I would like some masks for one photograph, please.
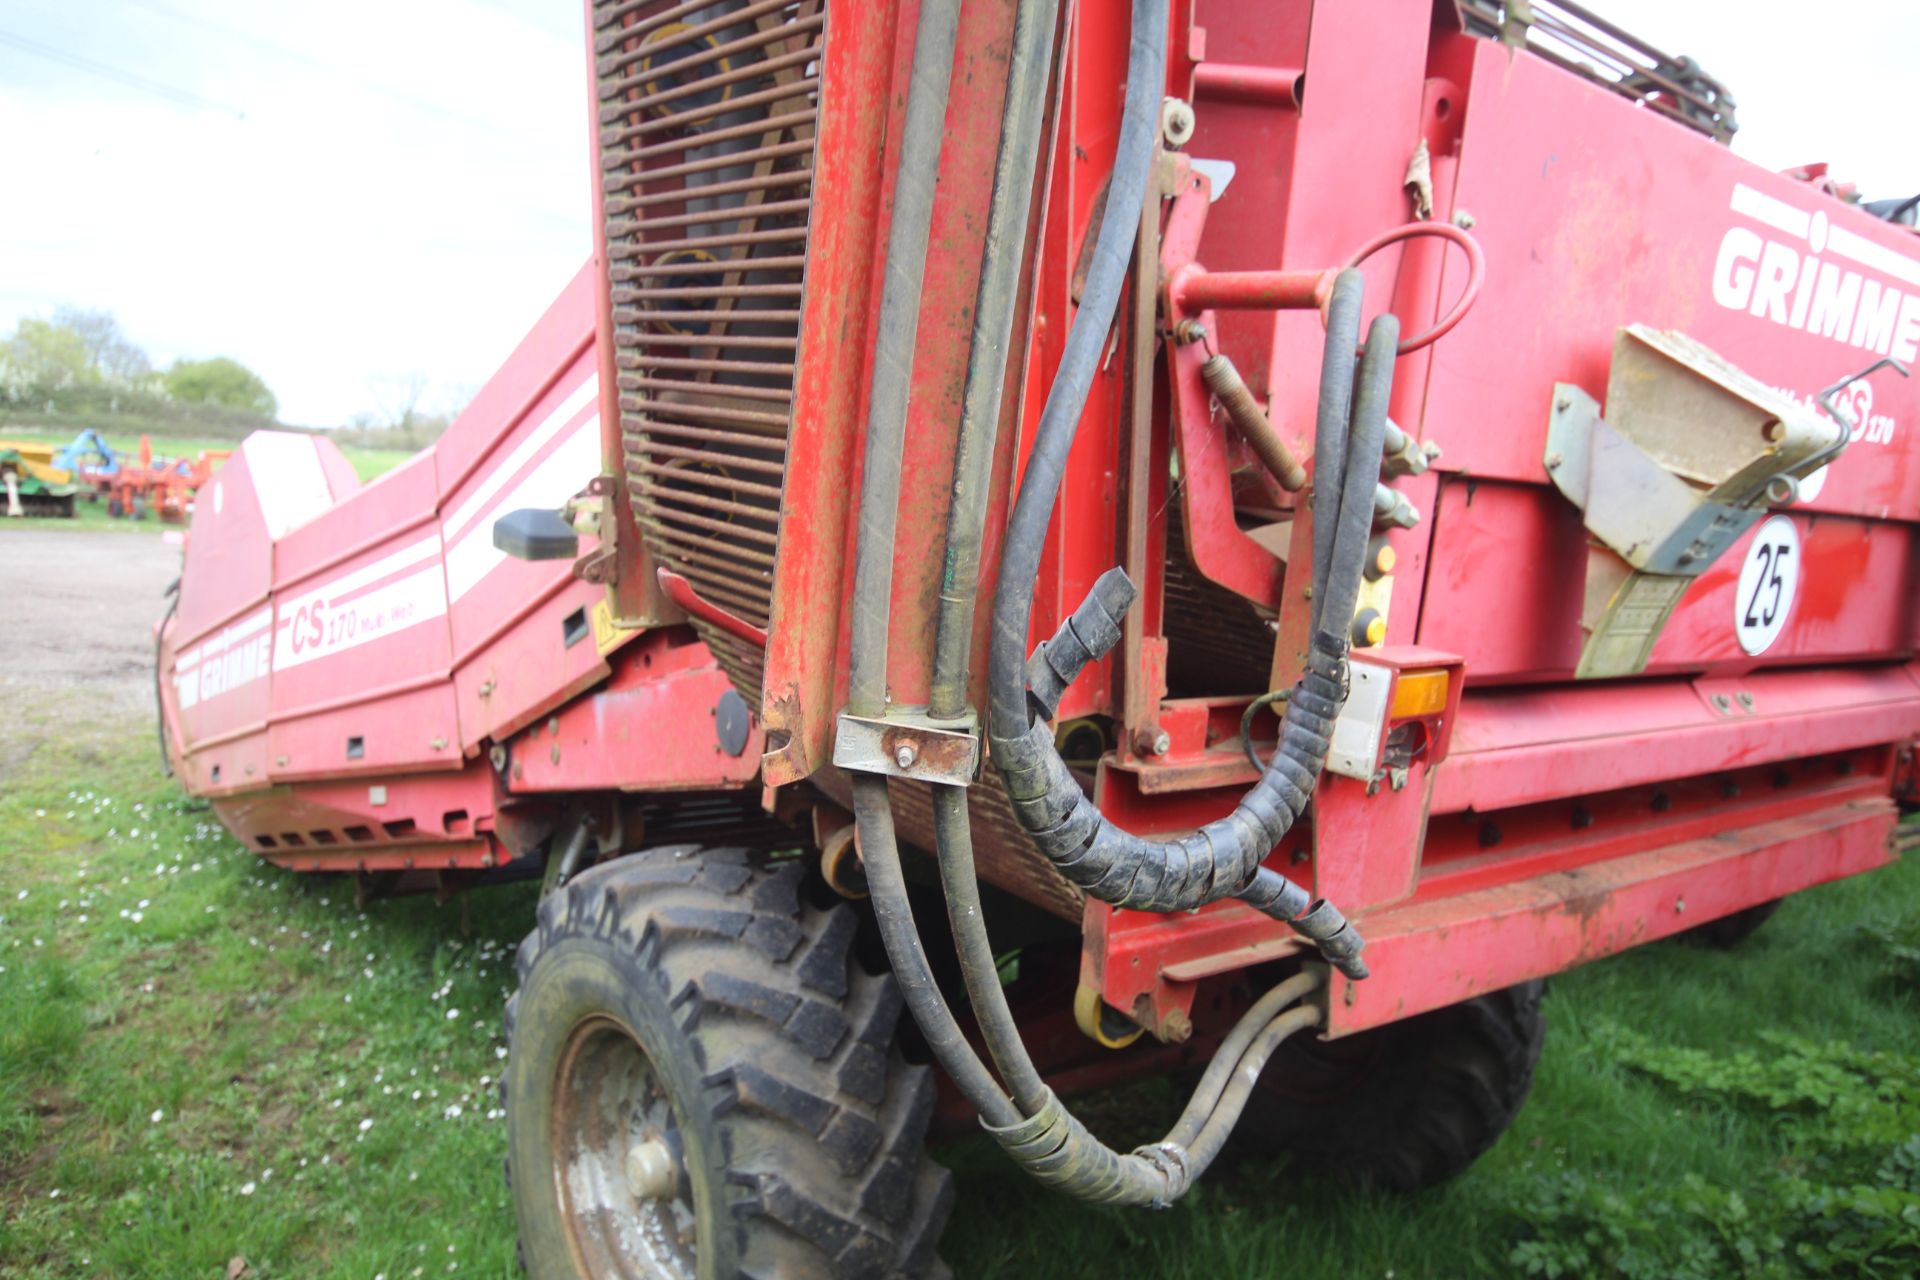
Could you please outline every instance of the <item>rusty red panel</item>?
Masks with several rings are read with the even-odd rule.
[[[729,754],[719,733],[718,709],[733,686],[706,646],[683,627],[650,632],[616,656],[614,674],[605,685],[533,725],[507,742],[508,789],[513,792],[572,791],[615,788],[640,791],[705,790],[744,786],[756,779],[765,737],[757,724],[744,734],[743,749]]]
[[[892,97],[887,90],[896,55],[897,5],[884,2],[852,22],[836,23],[825,47],[808,248],[807,282],[780,520],[782,544],[774,576],[772,614],[760,718],[773,745],[763,761],[765,780],[775,786],[804,778],[827,761],[841,672],[834,659],[845,631],[841,605],[847,584],[848,476],[856,475],[854,445],[867,383],[867,364],[846,354],[866,350],[875,283],[874,256],[885,229],[881,211],[883,156]]]
[[[1615,858],[1574,870],[1377,913],[1364,919],[1368,961],[1380,978],[1354,983],[1336,974],[1329,1004],[1329,1036],[1349,1034],[1561,970],[1687,929],[1744,907],[1884,865],[1893,859],[1888,839],[1898,815],[1890,799],[1857,800],[1828,809]]]
[[[933,631],[942,574],[951,476],[969,355],[972,322],[999,131],[992,123],[1000,117],[1005,95],[1014,5],[1008,0],[961,5],[956,58],[936,188],[903,453],[903,499],[895,532],[888,685],[890,699],[905,705],[928,702]]]
[[[491,866],[506,855],[490,838],[497,791],[487,762],[479,759],[452,773],[385,779],[302,782],[214,802],[221,819],[245,844],[264,857],[299,870],[402,869],[406,867]]]

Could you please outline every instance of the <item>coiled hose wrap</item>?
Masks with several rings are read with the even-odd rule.
[[[1072,679],[1114,645],[1136,592],[1121,569],[1107,571],[1065,625],[1024,664],[1024,723],[1005,714],[997,699],[990,729],[991,752],[1017,818],[1040,850],[1068,879],[1099,900],[1130,909],[1166,912],[1236,896],[1308,937],[1350,978],[1366,977],[1360,936],[1331,903],[1315,902],[1303,888],[1261,863],[1303,814],[1327,757],[1334,725],[1345,697],[1347,640],[1340,629],[1355,607],[1380,466],[1398,325],[1393,316],[1381,316],[1370,327],[1357,390],[1350,398],[1323,387],[1322,414],[1352,414],[1349,423],[1320,423],[1316,438],[1342,448],[1338,467],[1322,458],[1315,488],[1316,557],[1324,544],[1325,566],[1316,562],[1315,600],[1321,619],[1336,619],[1315,629],[1303,675],[1288,697],[1276,750],[1259,780],[1229,815],[1182,837],[1164,841],[1141,838],[1110,823],[1097,809],[1060,758],[1047,722]],[[1361,284],[1349,271],[1335,285],[1335,310],[1344,322],[1328,327],[1327,360],[1352,349],[1344,317],[1357,317]],[[1001,593],[1019,589],[1007,572],[1015,544],[1010,536],[1002,568]],[[1030,497],[1031,477],[1016,504],[1016,515]]]

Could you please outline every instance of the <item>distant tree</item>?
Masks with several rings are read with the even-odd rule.
[[[162,376],[165,389],[174,400],[191,404],[210,404],[254,413],[271,418],[277,411],[277,399],[259,376],[238,362],[225,356],[202,360],[177,359]]]
[[[103,310],[64,307],[54,311],[53,322],[77,335],[85,345],[91,363],[107,384],[133,386],[145,381],[153,370],[148,353],[127,338],[113,314]]]
[[[4,371],[4,382],[10,388],[36,396],[43,396],[78,387],[96,385],[100,380],[98,371],[92,363],[83,339],[68,328],[43,319],[28,317],[20,320],[15,332],[0,348],[0,365]]]

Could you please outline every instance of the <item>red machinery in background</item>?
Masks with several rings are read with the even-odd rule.
[[[1492,1143],[1524,1096],[1541,1037],[1537,978],[1684,929],[1743,932],[1786,893],[1886,864],[1920,729],[1912,362],[1920,343],[1920,246],[1909,229],[1731,153],[1732,101],[1715,81],[1567,2],[1058,4],[1050,0],[592,0],[596,254],[438,444],[368,487],[325,439],[260,432],[205,486],[160,652],[171,764],[264,859],[390,893],[542,874],[549,890],[522,956],[506,1100],[522,1251],[535,1275],[918,1275],[933,1272],[948,1178],[920,1153],[936,1087],[894,1042],[903,1003],[943,1071],[949,1110],[975,1110],[1012,1157],[1048,1184],[1095,1200],[1160,1205],[1180,1196],[1232,1131],[1324,1136],[1314,1151],[1400,1186],[1447,1177]],[[1074,1120],[1059,1095],[1131,1074],[1192,1069],[1194,1102],[1162,1144],[1111,1152]],[[917,933],[943,901],[958,963]],[[1296,1078],[1341,1078],[1305,1118]],[[1020,978],[1002,986],[993,958],[1018,947]]]
[[[232,452],[227,450],[203,450],[193,459],[154,458],[149,437],[141,435],[137,459],[123,455],[112,472],[98,482],[107,494],[110,515],[143,520],[150,513],[166,523],[186,523],[192,508],[193,497]]]

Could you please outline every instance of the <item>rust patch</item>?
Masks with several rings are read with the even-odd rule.
[[[882,732],[882,749],[889,758],[895,758],[902,747],[912,750],[915,767],[947,775],[970,771],[976,756],[976,747],[971,739],[957,734],[924,732],[911,726],[890,726]]]

